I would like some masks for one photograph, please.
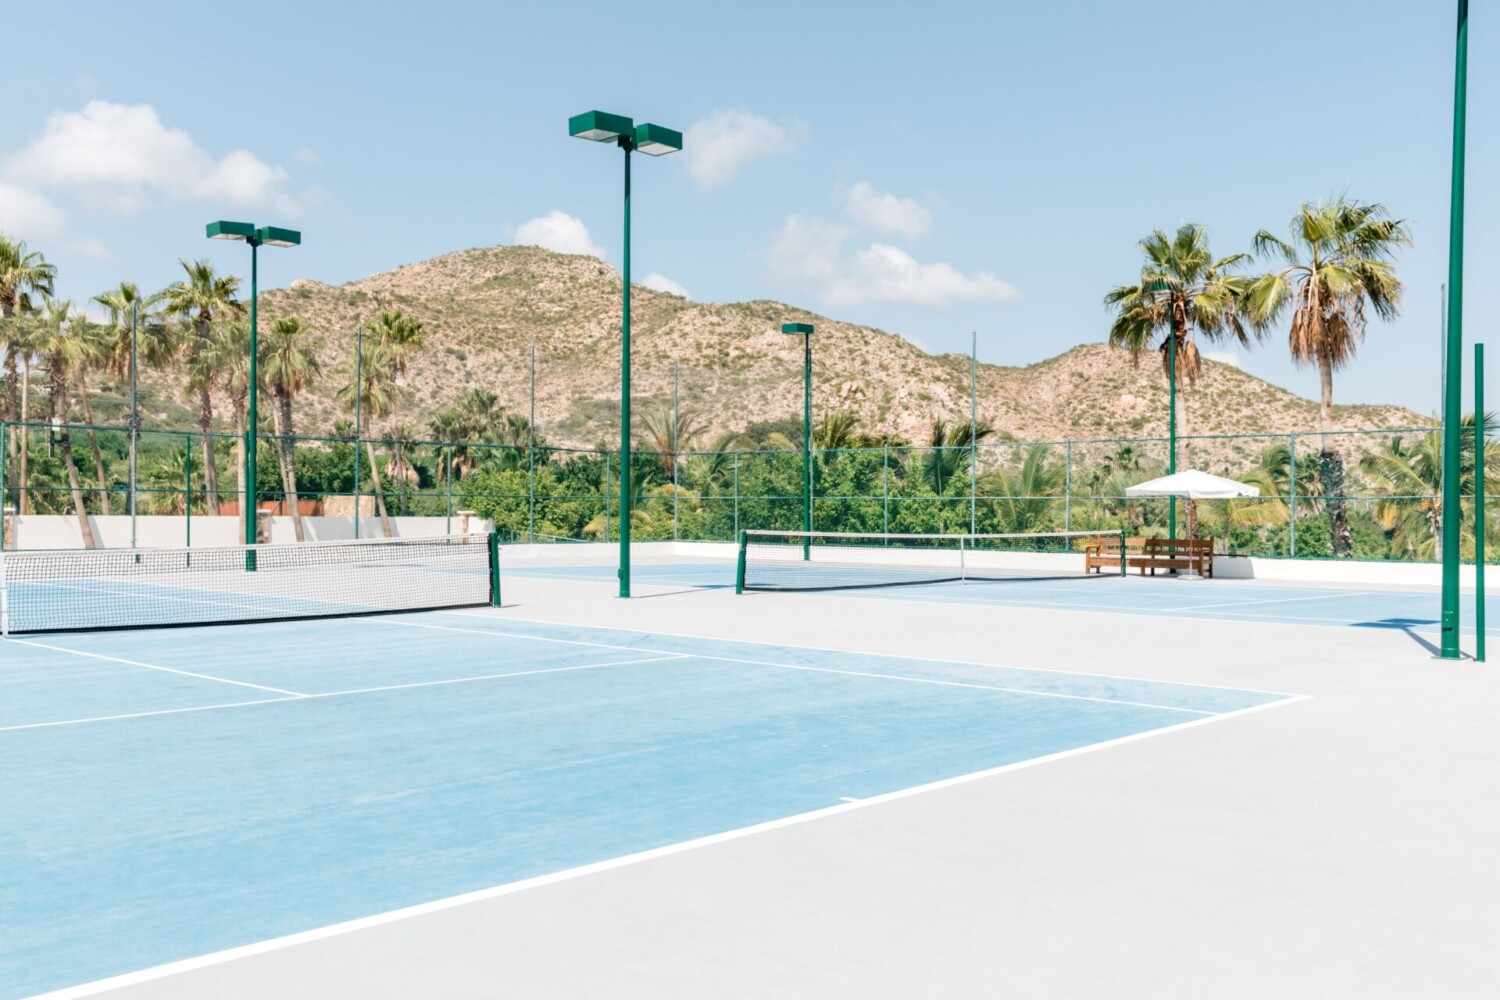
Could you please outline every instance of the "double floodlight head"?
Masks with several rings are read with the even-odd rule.
[[[607,113],[596,110],[573,116],[569,120],[570,136],[598,142],[610,142],[654,157],[682,150],[682,133],[651,123],[636,125],[631,118]]]
[[[803,335],[811,335],[814,331],[813,325],[808,323],[783,323],[781,330],[782,334]]]
[[[301,245],[301,232],[283,228],[267,226],[258,228],[250,223],[237,222],[220,220],[206,225],[207,238],[249,242],[253,246],[265,245],[283,247],[291,247]]]

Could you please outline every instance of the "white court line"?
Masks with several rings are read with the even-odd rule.
[[[764,666],[784,669],[826,673],[916,683],[1074,700],[1206,715],[1218,714],[1214,712],[1107,698],[925,678],[805,665],[790,664],[717,655],[710,653],[676,654],[680,657]],[[517,637],[515,633],[498,630],[464,629],[451,627],[401,622],[416,627],[438,629],[507,638]],[[628,647],[589,643],[578,640],[554,640],[575,644],[598,645],[604,648],[641,650],[637,647]],[[861,655],[845,650],[845,655]]]
[[[47,644],[33,640],[20,639],[12,637],[9,642],[77,655],[151,670],[158,671],[291,696],[295,698],[308,697],[305,693],[211,675],[135,661],[123,658]]]
[[[1374,596],[1376,592],[1348,592],[1313,596],[1302,596],[1274,599],[1221,602],[1210,604],[1168,607],[1160,610],[1169,612],[1199,610],[1216,610],[1222,608],[1237,607],[1249,605],[1261,605],[1275,603],[1285,603],[1370,596]]]
[[[332,925],[157,966],[35,996],[31,1000],[76,1000],[197,970],[452,909],[740,839],[989,778],[1215,722],[1305,700],[1307,696],[1291,696],[1286,699],[1205,718],[1191,720],[1030,759],[894,791],[649,850]]]
[[[688,658],[689,654],[669,654],[655,657],[482,675],[309,694],[299,694],[292,697],[265,699],[243,702],[159,710],[0,727],[0,733],[16,731],[216,710],[289,702],[309,701],[398,690],[540,675]]]
[[[345,620],[353,622],[358,621],[363,624],[389,624],[410,627],[470,634],[516,638],[537,641],[637,652],[658,652],[658,650],[644,650],[639,647],[627,646],[583,640],[536,636],[490,629],[472,629],[375,617],[360,619],[351,618]],[[489,620],[504,621],[508,619],[485,615],[468,615],[472,617],[481,617]]]
[[[439,611],[434,613],[504,622],[516,622],[638,634],[692,639],[715,643],[740,644],[765,648],[781,648],[894,659],[910,662],[941,663],[1053,674],[1059,674],[1152,684],[1157,684],[1276,696],[1280,698],[1303,697],[1285,692],[1208,683],[1144,678],[1052,667],[1039,667],[917,656],[784,642],[773,643],[691,633],[637,629],[624,626],[592,626],[550,619],[514,618],[482,613],[455,611]],[[454,629],[458,631],[476,631],[491,634],[519,634],[490,630]],[[639,647],[615,647],[609,647],[642,651]],[[579,640],[548,640],[563,642],[579,642]],[[1203,621],[1198,619],[1186,618],[1182,620]],[[535,636],[521,636],[528,638],[544,638]]]

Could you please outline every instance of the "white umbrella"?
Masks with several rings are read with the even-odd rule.
[[[1125,493],[1128,497],[1176,496],[1194,499],[1227,499],[1260,496],[1260,491],[1258,487],[1211,474],[1198,470],[1187,470],[1127,487]]]

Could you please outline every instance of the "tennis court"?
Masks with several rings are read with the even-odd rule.
[[[479,612],[10,639],[0,684],[0,797],[8,806],[12,835],[0,842],[0,867],[10,873],[0,897],[0,996],[23,996],[293,934],[1136,736],[1210,721],[1287,701],[1281,694],[505,620]]]
[[[1142,577],[1133,572],[1126,577],[1112,576],[1049,580],[1033,579],[959,581],[830,589],[803,595],[809,598],[1042,609],[1178,619],[1388,629],[1424,636],[1437,634],[1439,596],[1433,589],[1390,587],[1355,588],[1331,585],[1293,585],[1268,581],[1224,579],[1206,580],[1186,575]],[[735,568],[729,560],[664,557],[634,566],[635,579],[656,587],[733,591]],[[512,576],[603,582],[615,579],[612,565],[519,566],[510,571]],[[1474,635],[1474,600],[1471,592],[1461,595],[1461,633]],[[1488,598],[1489,620],[1500,622],[1500,598]],[[1500,634],[1499,625],[1487,627],[1487,635]]]

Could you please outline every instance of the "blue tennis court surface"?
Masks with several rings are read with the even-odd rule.
[[[1339,588],[1328,586],[1301,586],[1260,581],[1139,576],[1133,572],[1128,576],[1097,576],[1050,580],[1010,580],[994,582],[951,582],[809,592],[798,596],[810,598],[825,594],[872,600],[970,604],[1211,620],[1392,629],[1434,635],[1439,631],[1439,594],[1420,590]],[[699,589],[733,589],[735,569],[731,564],[699,562],[633,566],[633,577],[640,584]],[[615,579],[613,566],[506,567],[508,576],[608,581]],[[1460,602],[1461,632],[1474,635],[1474,595],[1463,594]],[[1500,598],[1487,599],[1488,635],[1500,634]]]
[[[0,672],[0,797],[6,816],[0,851],[0,997],[15,997],[111,976],[1064,752],[1282,702],[1281,694],[529,622],[482,612],[437,614],[7,640]]]

